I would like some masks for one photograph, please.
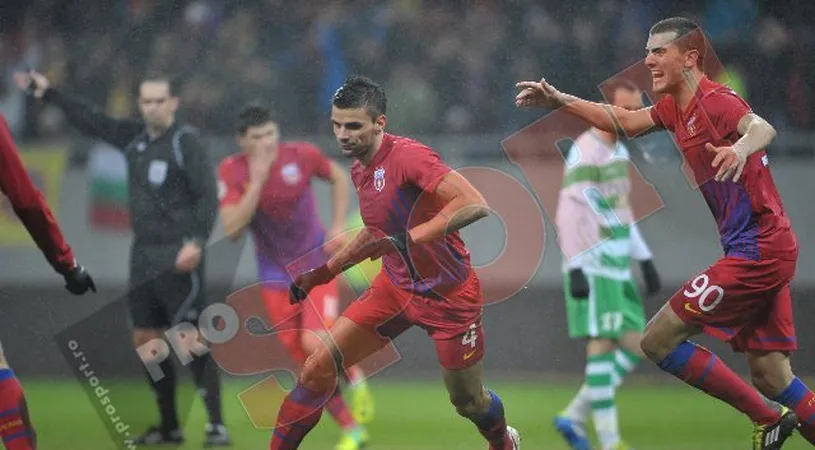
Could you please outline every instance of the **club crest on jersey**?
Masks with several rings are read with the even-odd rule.
[[[385,183],[385,172],[384,168],[380,167],[375,170],[374,175],[374,186],[377,191],[380,192],[384,189]]]
[[[688,133],[691,137],[692,136],[696,134],[696,128],[695,124],[697,117],[696,115],[692,115],[689,119],[687,123],[687,127]]]
[[[281,175],[285,183],[289,185],[294,185],[298,183],[301,178],[301,174],[299,168],[296,163],[289,163],[284,166],[281,170]]]

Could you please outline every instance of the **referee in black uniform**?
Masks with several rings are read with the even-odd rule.
[[[176,122],[175,116],[178,105],[178,86],[170,78],[160,75],[145,77],[140,84],[138,102],[143,121],[117,120],[105,115],[100,109],[51,88],[48,79],[38,72],[16,73],[17,84],[35,97],[62,109],[70,123],[84,133],[104,140],[123,151],[128,163],[129,206],[134,238],[131,251],[130,270],[129,308],[134,327],[133,344],[138,348],[157,338],[161,339],[164,330],[184,320],[197,325],[198,316],[204,307],[203,282],[203,252],[216,219],[218,206],[216,181],[213,166],[195,130]],[[171,357],[160,364],[164,376],[156,381],[148,373],[148,378],[156,393],[161,419],[160,424],[147,430],[136,442],[141,444],[180,443],[184,440],[176,412],[175,377]],[[189,363],[197,386],[203,394],[210,421],[206,430],[206,445],[229,445],[229,437],[222,420],[218,368],[207,353]]]

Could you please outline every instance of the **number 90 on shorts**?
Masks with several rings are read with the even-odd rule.
[[[795,339],[789,290],[789,284],[795,272],[795,261],[773,259],[753,260],[725,257],[694,277],[678,290],[670,300],[672,310],[686,323],[702,327],[705,333],[728,342],[738,351],[746,349],[791,349],[794,345]]]
[[[692,280],[683,292],[686,298],[690,301],[696,300],[696,305],[701,312],[711,312],[720,304],[724,297],[724,290],[721,286],[710,283],[710,278],[707,274],[703,273]]]

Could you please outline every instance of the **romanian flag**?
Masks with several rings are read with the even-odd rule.
[[[32,181],[45,198],[55,217],[59,218],[59,209],[61,185],[66,161],[66,151],[61,148],[40,148],[22,147],[20,155]],[[7,199],[0,194],[0,247],[27,247],[36,245],[27,230],[19,220]]]
[[[128,203],[127,176],[127,166],[126,159],[120,151],[106,144],[100,143],[90,150],[89,164],[90,186],[90,222],[93,228],[98,230],[119,231],[127,231],[130,226]]]

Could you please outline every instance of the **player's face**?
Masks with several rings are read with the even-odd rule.
[[[618,88],[614,93],[614,105],[632,111],[639,109],[643,107],[641,91],[637,90],[633,91],[625,88]]]
[[[168,83],[163,81],[145,81],[140,85],[139,106],[143,119],[149,128],[165,129],[172,125],[178,105],[178,98],[170,95],[170,88]]]
[[[381,132],[385,124],[385,118],[384,114],[373,120],[365,108],[341,109],[333,106],[331,117],[334,133],[344,157],[363,159],[375,149],[376,138]]]
[[[262,152],[272,152],[277,149],[279,142],[279,130],[277,124],[273,122],[270,122],[262,125],[249,127],[243,135],[240,135],[238,139],[241,150],[248,154],[254,154]]]
[[[677,36],[676,32],[650,34],[646,48],[647,54],[645,62],[652,74],[653,82],[653,90],[657,93],[669,93],[673,91],[676,86],[684,81],[682,74],[686,58],[684,54],[675,42]]]

